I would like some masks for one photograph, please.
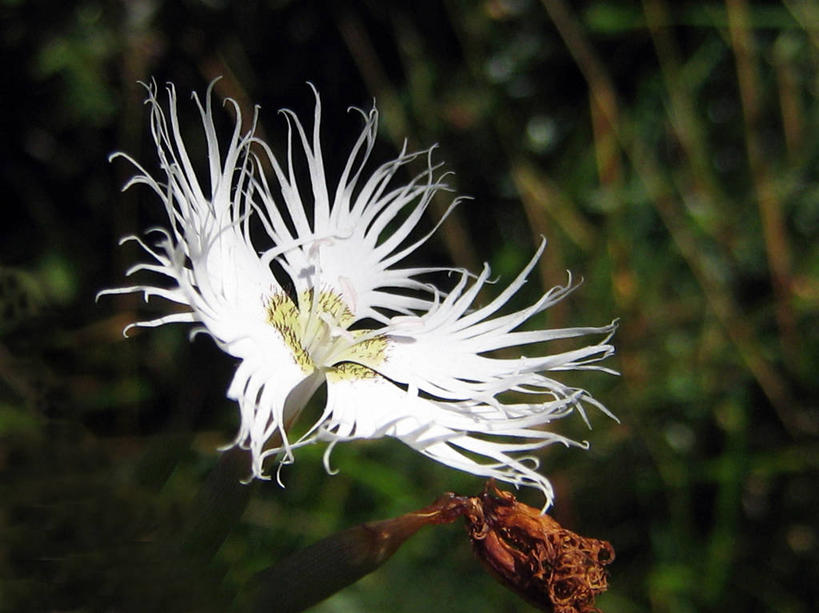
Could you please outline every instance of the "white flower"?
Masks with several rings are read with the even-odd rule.
[[[195,323],[239,362],[226,396],[240,403],[241,426],[234,443],[251,451],[253,476],[265,477],[265,458],[278,454],[280,463],[292,463],[294,448],[318,441],[337,441],[392,436],[439,462],[477,475],[540,488],[550,504],[553,491],[531,452],[553,443],[583,446],[542,427],[577,410],[585,421],[584,404],[611,414],[584,390],[566,386],[548,375],[554,371],[590,369],[612,372],[596,363],[614,353],[609,341],[616,323],[601,327],[527,331],[516,329],[572,292],[572,282],[552,289],[528,308],[503,315],[497,313],[523,285],[543,250],[543,243],[519,276],[490,303],[476,307],[477,296],[490,277],[488,265],[477,278],[460,269],[402,268],[398,265],[430,237],[411,237],[435,192],[449,189],[431,161],[432,150],[401,154],[369,175],[363,173],[374,144],[378,117],[375,109],[362,114],[365,125],[337,182],[326,180],[319,135],[321,105],[317,92],[312,134],[291,111],[282,111],[288,123],[286,160],[279,161],[268,146],[250,132],[242,135],[239,107],[231,100],[236,126],[223,149],[214,126],[210,87],[203,103],[194,95],[203,123],[208,152],[208,178],[203,181],[189,158],[178,123],[174,88],[169,86],[169,114],[163,114],[153,85],[147,89],[152,131],[163,176],[160,182],[128,155],[118,153],[136,166],[138,173],[124,188],[140,182],[154,190],[164,204],[169,225],[149,231],[157,238],[151,245],[132,235],[151,258],[127,271],[155,273],[170,283],[110,289],[102,293],[140,293],[183,305],[166,316],[132,325],[149,327],[176,322]],[[556,354],[498,358],[486,355],[494,351],[520,356],[519,346],[597,334],[597,343]],[[305,404],[321,385],[327,385],[327,403],[318,421],[296,441],[287,437]],[[426,158],[427,169],[406,185],[395,185],[394,176],[405,164]],[[447,293],[422,280],[425,274],[444,270],[458,274],[454,288]],[[300,182],[296,157],[306,159],[309,181]],[[259,154],[272,164],[274,184],[267,182]]]

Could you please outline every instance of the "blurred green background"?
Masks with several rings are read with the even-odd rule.
[[[554,426],[565,434],[591,441],[591,451],[548,449],[541,465],[556,487],[555,517],[570,530],[611,541],[617,551],[609,592],[597,600],[605,612],[815,611],[819,573],[819,415],[817,411],[819,355],[819,5],[815,2],[722,2],[510,0],[387,3],[267,0],[103,1],[55,2],[2,0],[2,208],[0,230],[0,611],[226,611],[251,576],[301,547],[354,524],[398,515],[430,503],[440,492],[478,493],[481,480],[435,465],[394,440],[342,445],[332,455],[338,476],[324,473],[320,448],[304,449],[284,472],[285,490],[270,482],[241,486],[218,471],[218,447],[234,437],[239,411],[224,395],[234,364],[204,336],[189,344],[186,329],[172,326],[121,337],[123,325],[163,307],[126,296],[93,301],[98,289],[123,285],[123,272],[137,257],[136,248],[116,241],[162,220],[161,207],[146,190],[118,191],[133,171],[125,162],[106,163],[107,154],[121,149],[156,170],[140,80],[174,81],[190,148],[201,153],[200,126],[188,94],[222,74],[215,93],[235,98],[248,115],[260,104],[259,132],[281,152],[285,124],[275,110],[287,106],[309,120],[313,105],[308,79],[322,94],[324,152],[332,177],[339,175],[361,122],[345,109],[377,102],[382,118],[376,162],[394,158],[405,137],[415,149],[438,143],[458,192],[475,196],[459,208],[425,252],[425,261],[478,268],[484,260],[506,281],[530,258],[542,234],[550,241],[526,299],[565,279],[566,268],[585,279],[582,288],[536,323],[550,327],[603,324],[618,316],[616,378],[597,373],[569,373],[564,379],[588,387],[621,419],[620,425],[593,413],[591,432],[576,418]],[[529,607],[482,572],[459,524],[425,529],[405,545],[383,568],[314,609],[322,613],[373,611],[529,611]],[[521,492],[521,499],[540,507],[537,492]]]

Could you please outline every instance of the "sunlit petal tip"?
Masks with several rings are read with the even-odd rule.
[[[129,338],[129,332],[134,329],[138,327],[139,327],[137,323],[133,323],[128,325],[123,329],[122,334],[124,338]]]

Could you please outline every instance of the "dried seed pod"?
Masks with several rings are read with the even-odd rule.
[[[536,509],[517,501],[512,494],[498,489],[490,482],[481,496],[470,498],[470,506],[464,513],[467,523],[467,529],[477,555],[490,572],[505,585],[539,608],[557,613],[591,613],[599,610],[594,607],[595,596],[607,589],[607,573],[604,567],[614,560],[614,550],[608,542],[581,536],[561,527],[555,520]]]
[[[255,603],[254,611],[276,611],[280,613],[295,613],[306,609],[378,568],[411,536],[424,526],[451,523],[461,516],[465,517],[469,536],[480,560],[502,583],[539,608],[557,613],[593,613],[595,596],[607,589],[607,574],[604,567],[614,560],[614,550],[608,542],[580,536],[563,528],[549,516],[516,500],[512,494],[496,488],[490,479],[482,495],[469,497],[447,492],[427,507],[390,519],[362,524],[323,539],[258,574],[247,590],[246,601]]]

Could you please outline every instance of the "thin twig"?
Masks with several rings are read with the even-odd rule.
[[[738,80],[745,127],[745,139],[752,180],[756,193],[762,224],[768,262],[774,290],[775,311],[784,354],[791,364],[796,364],[798,343],[795,315],[791,306],[792,295],[791,260],[781,203],[760,141],[758,124],[761,112],[760,87],[755,64],[755,57],[749,22],[748,8],[745,0],[726,0],[727,11],[731,41],[735,54]]]

